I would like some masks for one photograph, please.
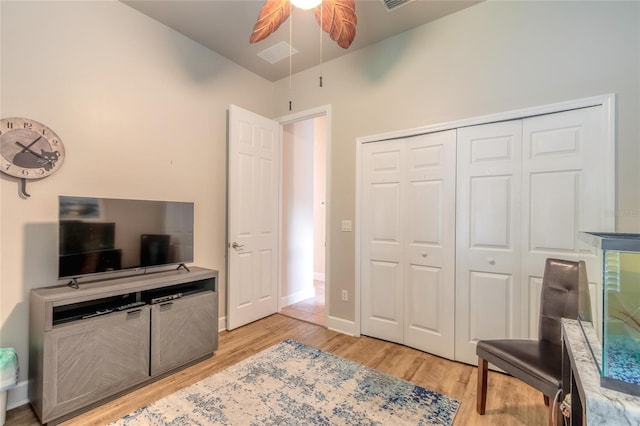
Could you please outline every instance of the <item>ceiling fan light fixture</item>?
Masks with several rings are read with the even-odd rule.
[[[320,4],[322,0],[290,0],[292,4],[296,7],[301,9],[306,10],[312,9],[316,7]]]
[[[355,37],[357,21],[355,8],[356,0],[266,0],[260,12],[250,37],[250,43],[255,43],[263,40],[279,28],[281,24],[287,20],[291,14],[292,6],[308,8],[315,7],[315,18],[323,31],[342,48],[348,49]]]

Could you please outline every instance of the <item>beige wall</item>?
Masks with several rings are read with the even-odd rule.
[[[355,141],[357,137],[451,121],[470,117],[610,93],[617,93],[618,182],[617,197],[618,231],[640,232],[640,166],[639,116],[640,111],[640,2],[512,2],[494,1],[480,4],[322,65],[324,87],[318,87],[318,68],[294,75],[290,91],[288,78],[276,83],[276,93],[282,93],[276,113],[285,114],[289,99],[299,111],[327,104],[332,108],[332,122],[330,170],[331,184],[328,207],[331,220],[329,256],[330,316],[353,321],[356,313],[353,301],[340,301],[340,289],[354,290],[355,234],[340,231],[341,220],[355,218]]]
[[[16,347],[21,364],[20,381],[27,378],[28,295],[31,288],[56,284],[57,195],[71,195],[170,200],[195,202],[195,265],[220,270],[219,281],[225,283],[226,257],[226,111],[229,103],[235,103],[267,116],[271,115],[272,84],[119,2],[110,0],[73,2],[1,2],[1,70],[0,105],[2,117],[25,116],[50,125],[64,141],[67,157],[60,170],[49,178],[28,183],[29,199],[20,199],[17,179],[1,176],[1,201],[0,345]],[[224,315],[225,294],[220,293],[220,309]]]

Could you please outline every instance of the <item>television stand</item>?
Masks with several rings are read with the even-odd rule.
[[[211,356],[218,346],[218,271],[191,266],[190,271],[185,268],[91,282],[79,288],[62,285],[32,289],[30,294],[29,351],[29,401],[41,422],[55,424],[201,360]]]

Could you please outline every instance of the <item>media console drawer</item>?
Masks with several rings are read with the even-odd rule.
[[[55,418],[75,410],[149,379],[150,323],[149,319],[150,309],[146,306],[132,313],[120,312],[113,315],[98,317],[74,324],[66,324],[44,334],[44,351],[47,356],[47,362],[44,368],[51,371],[43,376],[43,418]]]
[[[29,400],[42,423],[57,422],[78,414],[90,406],[157,378],[166,373],[213,354],[218,345],[218,294],[217,271],[193,267],[188,272],[183,270],[162,272],[83,284],[77,289],[61,286],[32,289],[30,302]]]
[[[218,300],[213,292],[204,292],[151,306],[151,345],[152,349],[150,372],[151,376],[160,374],[213,352],[217,347],[218,342],[217,325],[217,309],[213,309]]]

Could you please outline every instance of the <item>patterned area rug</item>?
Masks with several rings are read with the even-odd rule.
[[[255,355],[231,367],[138,410],[117,421],[112,425],[296,425],[309,424],[332,425],[451,425],[460,403],[443,395],[376,371],[356,363],[292,340],[285,340],[279,344]]]

